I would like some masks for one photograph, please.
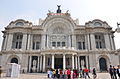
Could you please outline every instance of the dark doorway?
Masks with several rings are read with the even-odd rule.
[[[103,71],[107,71],[107,66],[106,59],[104,58],[100,58],[99,61],[100,69],[101,73]]]
[[[55,64],[54,65],[55,69],[63,69],[63,58],[55,58]]]
[[[12,58],[11,61],[11,63],[15,63],[18,64],[18,59],[16,58]]]

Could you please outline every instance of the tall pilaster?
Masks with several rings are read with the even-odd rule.
[[[43,34],[42,35],[41,44],[42,42],[41,47],[42,49],[46,49],[45,48],[46,36],[47,35]]]
[[[23,34],[22,45],[22,50],[26,50],[27,45],[26,47],[27,41],[27,34],[25,34],[27,33]]]
[[[32,58],[33,57],[29,56],[30,57],[29,62],[29,72],[31,72],[31,62]]]
[[[54,69],[54,54],[52,54],[52,69]]]
[[[76,50],[76,35],[73,34],[72,37],[72,48],[73,46]]]
[[[37,69],[37,72],[39,72],[39,62],[40,64],[39,60],[39,56],[38,57]]]
[[[5,40],[3,48],[3,50],[6,50],[8,39],[8,34],[5,34]]]
[[[45,72],[45,54],[43,54],[43,72]]]
[[[27,49],[28,51],[30,48],[30,34],[28,34],[28,38]]]
[[[5,49],[10,50],[12,47],[13,35],[12,33],[9,33],[7,43],[7,48]]]
[[[80,71],[80,61],[79,56],[77,56],[78,58],[78,68]]]
[[[87,49],[90,50],[90,37],[88,33],[87,36]]]
[[[71,35],[68,36],[68,42],[69,40],[68,44],[69,42],[68,47],[71,47],[71,43],[72,39],[71,41]]]
[[[106,49],[110,50],[110,39],[108,34],[104,34],[105,43]]]
[[[96,49],[95,38],[94,34],[90,34],[91,42],[92,46],[91,44],[92,48],[92,50],[95,50]]]
[[[40,57],[40,71],[44,70],[42,68],[43,63],[42,65],[42,54]]]
[[[33,34],[31,34],[30,39],[30,50],[32,50],[33,42]]]
[[[75,56],[76,68],[77,70],[78,68],[77,57],[78,56]]]
[[[88,56],[87,55],[85,56],[86,60],[86,66],[88,69]]]
[[[110,39],[111,45],[111,49],[114,50],[113,39],[113,35],[110,34]]]
[[[72,54],[72,69],[74,69],[74,54]]]
[[[66,69],[66,58],[64,53],[63,56],[63,69]]]

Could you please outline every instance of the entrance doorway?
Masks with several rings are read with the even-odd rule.
[[[107,71],[107,66],[106,59],[104,58],[100,58],[99,61],[100,71],[102,72],[103,71]]]
[[[63,58],[55,58],[54,68],[57,69],[63,69]]]

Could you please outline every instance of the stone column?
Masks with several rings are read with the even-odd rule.
[[[45,46],[46,38],[45,34],[42,35],[41,44],[41,48],[44,49],[45,49]]]
[[[5,49],[10,50],[12,47],[13,35],[12,33],[9,33],[7,43],[7,48]]]
[[[29,62],[29,72],[31,72],[31,64],[32,56],[28,56],[30,57]]]
[[[28,51],[30,48],[30,34],[28,34],[28,38],[27,49]]]
[[[74,69],[74,54],[72,54],[72,69]]]
[[[78,55],[78,67],[80,71],[80,60]]]
[[[45,72],[45,53],[43,56],[43,72]]]
[[[38,55],[38,59],[37,68],[37,72],[39,72],[39,64],[40,60],[39,62],[39,57]]]
[[[77,69],[78,68],[77,57],[78,56],[75,56],[76,68]]]
[[[66,58],[64,53],[63,56],[63,69],[66,69]]]
[[[27,34],[23,34],[22,45],[22,50],[26,50],[26,46],[27,40]]]
[[[52,54],[52,69],[54,69],[54,54]]]
[[[108,34],[104,34],[105,45],[106,49],[110,50],[110,39]]]
[[[40,71],[42,71],[42,54],[40,57]]]
[[[90,34],[91,41],[92,47],[91,46],[92,50],[95,50],[96,49],[95,38],[94,34]]]
[[[88,56],[87,55],[85,56],[86,60],[86,66],[88,69]]]

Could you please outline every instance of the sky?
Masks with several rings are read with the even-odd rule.
[[[38,25],[39,19],[45,19],[47,15],[49,9],[52,12],[56,12],[57,8],[57,5],[61,5],[61,9],[63,13],[67,11],[68,9],[71,16],[74,19],[79,19],[79,23],[80,25],[84,25],[86,22],[91,21],[95,19],[99,19],[103,21],[106,21],[113,29],[114,31],[117,27],[117,22],[120,23],[120,0],[0,0],[0,31],[2,31],[4,30],[4,26],[5,27],[12,21],[14,21],[18,19],[23,19],[31,22],[35,25]],[[116,49],[120,48],[120,33],[115,32],[117,33],[113,34],[115,35],[115,41]],[[0,32],[0,48],[2,44],[2,36],[3,36],[2,32]]]

